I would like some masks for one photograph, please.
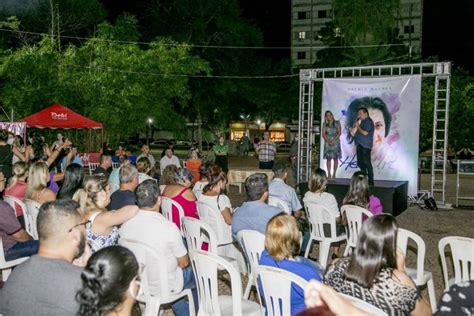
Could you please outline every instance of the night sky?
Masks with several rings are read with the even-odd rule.
[[[456,0],[448,2],[441,0],[424,0],[424,6],[422,50],[424,58],[436,55],[442,60],[452,60],[455,66],[460,66],[474,74],[474,23],[474,0]],[[291,0],[239,0],[242,11],[242,16],[248,19],[264,33],[264,46],[290,46]],[[144,5],[148,0],[102,0],[112,17],[138,5]],[[290,50],[265,50],[264,55],[278,60],[290,57]]]

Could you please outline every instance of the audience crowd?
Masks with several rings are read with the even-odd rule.
[[[261,233],[265,240],[258,264],[283,270],[310,282],[305,289],[292,284],[289,302],[292,315],[367,315],[347,297],[361,300],[391,315],[430,315],[437,307],[430,306],[406,271],[404,254],[397,248],[398,224],[392,215],[383,213],[383,201],[371,194],[367,176],[361,172],[354,173],[349,190],[342,203],[368,209],[373,216],[363,218],[356,246],[348,256],[342,257],[339,251],[340,243],[333,244],[330,265],[300,255],[307,246],[310,233],[306,206],[312,204],[322,205],[328,211],[323,215],[322,236],[331,237],[331,225],[336,225],[336,236],[343,236],[349,225],[334,196],[327,192],[328,179],[322,169],[315,170],[310,178],[308,191],[301,200],[294,188],[286,184],[288,174],[287,165],[273,160],[276,149],[266,133],[257,149],[261,168],[272,168],[274,178],[270,181],[265,173],[254,173],[245,179],[246,202],[234,209],[226,192],[227,150],[223,137],[215,147],[216,164],[206,165],[199,157],[197,150],[191,149],[186,162],[180,162],[171,147],[166,148],[160,160],[155,160],[146,144],[134,163],[128,160],[122,147],[117,150],[119,162],[114,166],[111,155],[103,154],[98,167],[88,176],[73,144],[59,134],[57,139],[50,148],[39,134],[32,132],[25,147],[9,146],[7,134],[0,132],[0,153],[1,157],[0,188],[4,197],[0,202],[0,241],[6,262],[25,257],[29,259],[14,267],[0,291],[0,315],[132,315],[141,311],[144,293],[158,297],[178,294],[184,290],[191,290],[194,306],[184,297],[169,303],[175,315],[189,315],[191,308],[197,311],[203,298],[195,277],[196,268],[191,265],[193,251],[186,242],[183,216],[204,222],[217,232],[217,255],[236,260],[239,272],[246,272],[244,247],[237,242],[238,233],[249,230]],[[437,314],[442,315],[452,310],[473,312],[473,290],[472,281],[455,285],[443,294]],[[258,279],[257,288],[264,306],[273,303],[264,301],[265,285]],[[212,252],[210,236],[199,251]],[[134,244],[142,245],[147,251],[145,255]],[[37,208],[30,212],[30,204]]]

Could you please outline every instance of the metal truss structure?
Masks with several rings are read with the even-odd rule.
[[[314,83],[329,78],[333,79],[342,78],[375,78],[408,75],[420,75],[424,78],[435,77],[435,90],[433,108],[433,125],[431,177],[431,194],[439,204],[444,205],[446,201],[447,152],[448,144],[450,86],[451,63],[447,62],[440,63],[425,63],[390,65],[381,65],[352,67],[330,68],[304,69],[300,70],[299,131],[297,169],[297,183],[308,182],[311,173],[312,153],[315,131],[313,127],[314,117],[313,105],[315,96],[314,89]]]

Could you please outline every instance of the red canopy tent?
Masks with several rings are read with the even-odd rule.
[[[26,122],[28,128],[34,128],[63,129],[104,129],[103,125],[79,114],[64,106],[59,104],[53,104],[53,105],[36,113],[19,120],[22,122]],[[101,137],[103,142],[103,130]],[[89,132],[89,138],[92,136]]]
[[[40,128],[63,129],[102,129],[103,125],[79,114],[59,104],[53,104],[53,105],[36,113],[19,120],[22,122],[26,122],[28,128]]]

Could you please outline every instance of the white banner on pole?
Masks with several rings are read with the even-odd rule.
[[[418,171],[418,154],[421,90],[421,75],[380,78],[338,79],[325,79],[323,84],[322,111],[321,123],[324,123],[324,113],[330,110],[341,125],[341,134],[339,138],[341,146],[341,156],[336,176],[340,178],[350,178],[354,172],[358,170],[355,145],[348,136],[349,126],[353,125],[356,118],[358,108],[364,106],[368,108],[369,114],[375,124],[374,140],[371,157],[375,180],[392,180],[409,181],[408,195],[415,195],[417,191]],[[320,164],[321,168],[326,170],[326,161],[324,157],[324,139],[321,138]]]

